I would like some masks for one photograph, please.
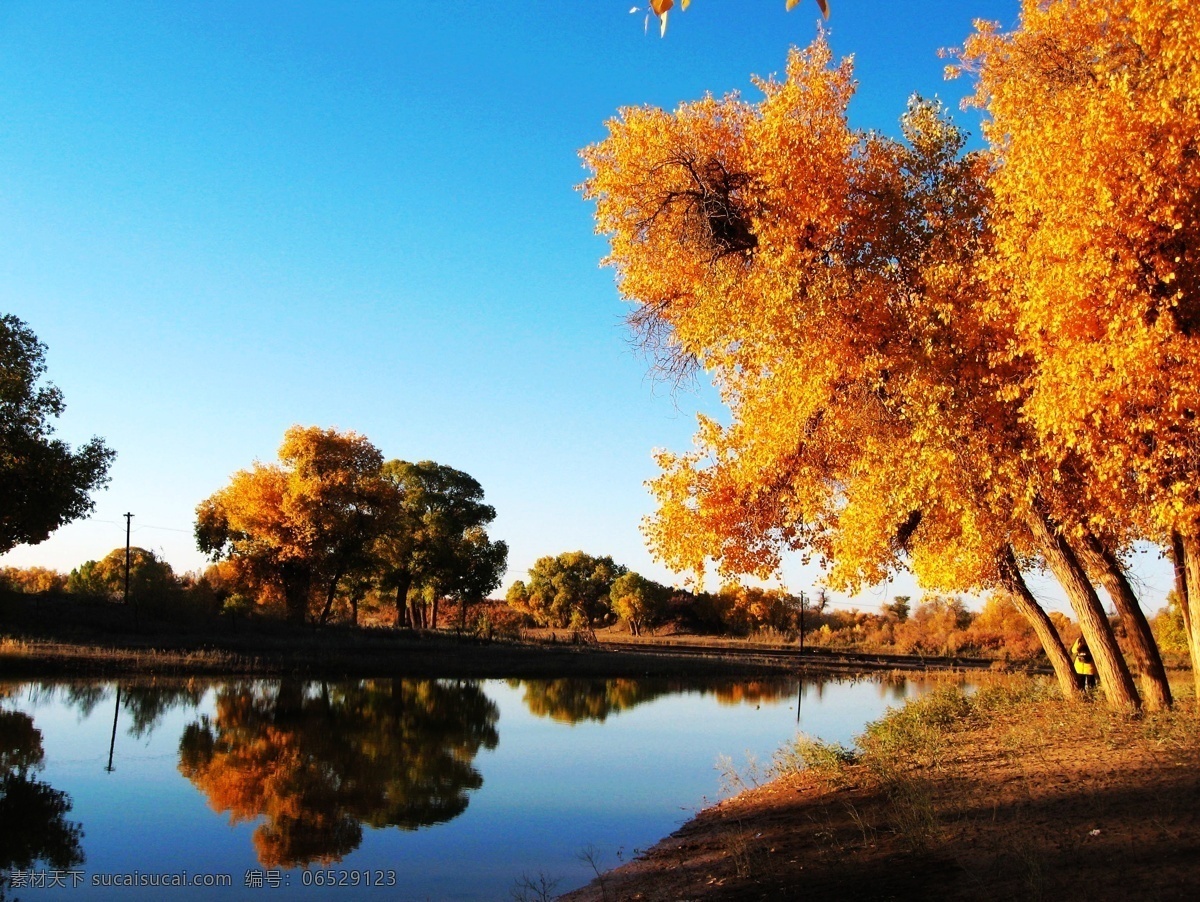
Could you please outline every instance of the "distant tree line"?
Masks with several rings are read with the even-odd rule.
[[[496,516],[479,483],[467,473],[433,462],[384,461],[379,450],[360,434],[297,425],[287,431],[276,464],[257,463],[232,475],[229,484],[198,505],[195,532],[199,548],[212,560],[204,572],[180,575],[152,552],[135,546],[128,551],[129,599],[140,609],[168,615],[184,613],[270,616],[296,623],[326,623],[339,618],[357,624],[363,605],[400,627],[431,628],[438,622],[440,604],[453,603],[461,629],[467,626],[468,611],[498,586],[506,567],[507,545],[490,538],[486,529]],[[42,567],[0,569],[0,586],[11,592],[68,594],[120,601],[126,594],[126,548],[117,548],[100,560],[87,561],[66,575]]]
[[[987,599],[980,611],[970,610],[961,597],[931,594],[914,604],[909,596],[897,596],[874,612],[834,606],[825,590],[796,594],[780,589],[728,583],[712,593],[667,587],[614,562],[611,557],[596,557],[577,551],[537,559],[526,580],[514,581],[507,594],[507,604],[531,626],[591,631],[599,627],[623,628],[636,636],[648,630],[668,630],[674,633],[739,637],[764,636],[794,643],[802,637],[806,646],[931,655],[979,654],[1017,660],[1043,658],[1042,644],[1030,623],[1008,597],[998,592]],[[1164,652],[1187,653],[1182,609],[1174,592],[1150,624]],[[1081,633],[1077,624],[1063,613],[1048,613],[1057,631],[1070,642]],[[1122,644],[1128,641],[1118,617],[1113,619],[1113,628]]]

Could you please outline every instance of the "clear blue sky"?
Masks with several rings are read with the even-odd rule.
[[[654,474],[651,449],[688,447],[697,409],[713,409],[712,392],[677,395],[646,380],[646,364],[630,347],[611,271],[597,268],[606,247],[575,187],[585,176],[576,151],[604,136],[604,122],[625,105],[675,106],[707,92],[753,91],[749,75],[781,71],[789,47],[813,40],[819,12],[808,0],[786,15],[783,0],[700,0],[673,18],[665,41],[619,0],[544,2],[71,2],[7,0],[0,7],[0,312],[16,313],[47,343],[49,372],[69,405],[58,433],[73,444],[99,433],[119,455],[92,520],[66,527],[41,546],[17,548],[0,563],[70,568],[124,544],[124,512],[135,513],[133,542],[161,553],[180,571],[203,565],[190,536],[195,505],[255,459],[272,460],[285,429],[294,423],[361,431],[389,457],[436,460],[474,474],[499,512],[493,534],[510,542],[510,583],[542,555],[583,548],[669,581],[643,548],[637,523],[652,507],[642,483]],[[860,89],[851,111],[855,124],[892,133],[910,92],[937,95],[955,108],[967,84],[943,81],[938,48],[960,44],[977,16],[1015,25],[1018,0],[832,0],[830,39],[836,55],[854,54]],[[809,588],[816,575],[790,568],[791,588]],[[907,587],[902,582],[863,599],[869,605]],[[959,119],[977,133],[974,115]]]

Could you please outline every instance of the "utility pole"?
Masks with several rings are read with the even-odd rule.
[[[807,599],[805,594],[802,590],[799,595],[799,652],[802,654],[804,650],[804,614],[807,603]]]
[[[130,543],[132,513],[126,513],[124,516],[127,522],[126,539],[125,567],[124,576],[124,590],[123,603],[128,605],[129,601],[130,581],[131,548]]]

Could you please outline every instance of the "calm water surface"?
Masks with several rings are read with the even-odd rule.
[[[243,682],[0,683],[0,866],[7,882],[0,899],[333,899],[504,900],[521,875],[555,877],[559,893],[586,883],[593,873],[579,852],[590,848],[603,868],[615,866],[666,835],[722,792],[717,762],[723,755],[744,769],[752,759],[763,763],[798,731],[848,745],[866,722],[924,688],[918,682],[874,679],[704,683],[652,680]],[[153,882],[223,882],[228,887],[143,885]]]

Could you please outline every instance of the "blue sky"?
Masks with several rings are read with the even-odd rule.
[[[69,405],[57,432],[73,444],[99,433],[118,453],[110,487],[98,495],[94,518],[64,528],[43,545],[15,549],[0,564],[70,567],[124,544],[124,512],[134,512],[134,543],[160,552],[180,571],[204,564],[190,537],[195,505],[255,459],[271,460],[287,427],[294,423],[361,431],[389,457],[436,460],[474,474],[499,512],[493,532],[511,545],[509,583],[541,556],[576,549],[606,555],[659,579],[672,579],[643,549],[637,523],[652,507],[642,483],[653,475],[652,449],[689,447],[696,409],[714,410],[711,391],[676,394],[647,380],[645,363],[630,346],[611,272],[597,267],[606,247],[575,187],[585,176],[576,152],[604,136],[604,122],[625,105],[673,106],[709,92],[755,94],[749,75],[781,71],[789,46],[811,42],[820,15],[808,0],[786,15],[783,0],[699,0],[673,19],[665,41],[618,0],[543,2],[6,2],[0,5],[0,311],[17,314],[48,344],[48,371]],[[832,0],[830,40],[836,55],[854,54],[860,88],[851,110],[855,125],[892,132],[911,92],[937,95],[955,109],[968,84],[943,81],[938,48],[960,44],[977,16],[1015,25],[1018,0]],[[790,566],[790,588],[809,588],[818,575]],[[870,605],[907,588],[903,580],[861,600]],[[960,122],[977,133],[977,117],[961,113]]]

